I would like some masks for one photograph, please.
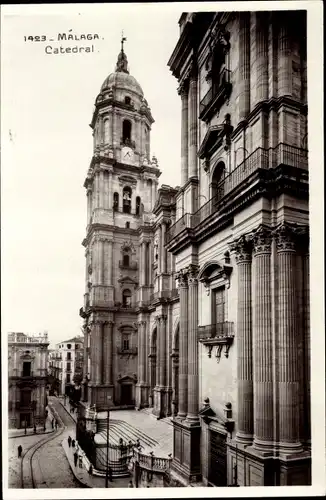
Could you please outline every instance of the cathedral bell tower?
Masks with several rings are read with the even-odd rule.
[[[94,139],[93,155],[84,185],[87,191],[87,234],[83,244],[86,249],[86,285],[84,305],[81,314],[84,320],[85,349],[83,399],[101,410],[111,406],[134,405],[136,397],[136,385],[139,379],[137,358],[138,354],[138,326],[143,319],[142,313],[153,290],[152,266],[151,261],[153,250],[152,245],[154,230],[152,223],[152,210],[156,200],[158,179],[161,173],[155,156],[150,159],[150,135],[153,118],[141,87],[134,77],[130,75],[124,45],[126,38],[122,39],[115,71],[106,78],[96,99],[91,125]]]

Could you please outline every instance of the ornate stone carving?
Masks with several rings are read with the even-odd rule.
[[[178,94],[180,95],[182,99],[185,98],[187,98],[189,89],[189,81],[186,79],[181,82],[177,90]]]
[[[230,244],[230,247],[231,251],[235,253],[235,256],[237,264],[239,264],[243,262],[250,262],[251,260],[251,254],[252,250],[251,243],[244,234],[240,238]]]
[[[271,230],[270,228],[263,225],[260,225],[253,234],[252,236],[252,240],[254,253],[256,255],[262,253],[270,253],[271,251],[271,243],[272,239],[271,234]]]
[[[282,223],[281,225],[276,228],[273,232],[273,236],[275,237],[276,241],[276,247],[278,252],[285,251],[295,251],[295,244],[296,246],[295,237],[295,232],[293,227],[286,223]]]
[[[184,270],[180,270],[180,271],[176,273],[176,279],[178,283],[178,287],[181,288],[187,288],[188,286],[188,277],[185,271]]]
[[[188,284],[190,285],[194,285],[198,283],[198,278],[199,266],[192,264],[190,264],[187,269],[188,280]]]

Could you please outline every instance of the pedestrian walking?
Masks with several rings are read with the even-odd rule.
[[[131,480],[130,479],[128,486],[128,488],[133,488],[133,484]]]
[[[52,426],[52,429],[54,429],[54,420],[53,418],[51,422]]]
[[[88,471],[91,476],[93,472],[93,468],[92,464],[90,464],[89,469],[89,471]]]
[[[78,454],[75,450],[74,457],[74,462],[75,468],[77,466],[78,456]]]
[[[55,429],[57,430],[58,423],[56,419],[55,422]]]
[[[22,447],[20,444],[18,447],[18,457],[19,459],[22,455]]]
[[[37,430],[36,431],[36,426],[34,423],[34,427],[33,431],[34,429],[34,434],[36,434]]]
[[[72,444],[71,442],[73,449],[75,446],[75,441],[76,440],[72,439]]]
[[[79,468],[82,468],[82,455],[79,455],[78,459],[79,461]]]
[[[68,445],[70,449],[71,446],[72,438],[69,436],[68,439]]]

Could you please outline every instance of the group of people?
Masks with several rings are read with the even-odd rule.
[[[83,454],[79,452],[79,448],[78,443],[77,444],[74,438],[73,440],[69,434],[68,439],[68,446],[74,448],[75,448],[74,455],[74,463],[75,467],[77,467],[77,463],[81,469],[82,468],[82,464]]]

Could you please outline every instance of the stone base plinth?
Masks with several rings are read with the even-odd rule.
[[[88,393],[89,391],[88,398],[91,406],[97,405],[96,406],[97,411],[105,410],[109,408],[114,405],[114,385],[95,385],[89,384]]]
[[[148,389],[149,389],[148,385],[140,383],[136,385],[136,409],[139,410],[143,408],[148,406]]]
[[[234,440],[228,443],[228,459],[228,484],[232,485],[236,482],[238,486],[264,486],[307,485],[311,484],[311,462],[310,453],[304,452],[297,455],[285,456],[275,456],[275,453],[263,453],[251,446],[245,446],[240,444]]]
[[[153,415],[154,415],[158,418],[163,418],[167,416],[168,416],[168,395],[169,389],[165,387],[155,387],[154,391],[153,392],[154,397],[153,406]]]
[[[200,423],[190,426],[186,421],[175,418],[173,421],[174,433],[174,437],[173,441],[174,445],[173,455],[173,459],[171,467],[171,477],[186,484],[196,483],[201,480],[200,453],[200,436],[201,430]]]

